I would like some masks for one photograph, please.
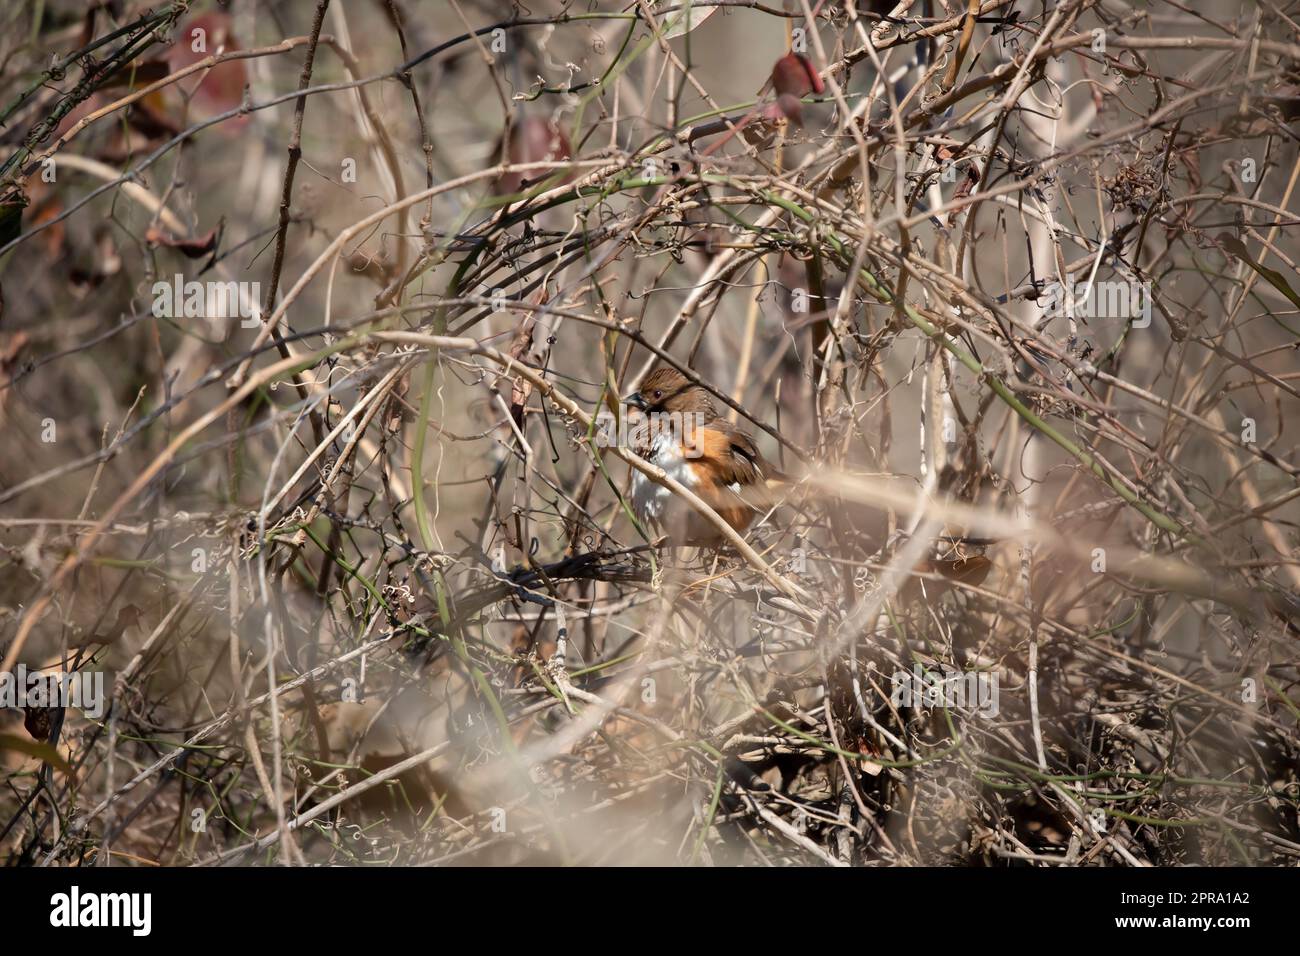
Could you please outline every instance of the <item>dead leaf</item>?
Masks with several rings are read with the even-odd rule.
[[[6,382],[12,381],[16,374],[19,355],[30,339],[25,331],[19,330],[9,337],[0,347],[0,377]],[[12,387],[2,387],[0,391],[0,426],[5,423],[5,411],[9,398],[13,391]],[[3,311],[3,297],[0,293],[0,315]]]
[[[146,240],[150,245],[161,246],[175,249],[188,258],[195,259],[202,258],[215,250],[224,227],[224,220],[202,237],[175,239],[159,227],[155,226],[149,228],[146,233]]]
[[[55,748],[46,743],[28,740],[13,734],[0,734],[0,750],[12,750],[45,762],[62,773],[71,775],[72,769]]]

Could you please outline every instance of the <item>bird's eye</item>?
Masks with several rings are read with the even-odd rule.
[[[653,395],[653,397],[657,400],[662,398],[663,392],[659,389],[655,389]]]

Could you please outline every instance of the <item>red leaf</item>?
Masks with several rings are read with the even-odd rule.
[[[509,128],[497,152],[504,161],[513,164],[571,159],[571,147],[567,138],[554,121],[532,116],[524,116]],[[508,173],[496,181],[493,191],[498,195],[506,195],[520,192],[526,183],[531,184],[547,178],[554,174],[544,170],[536,170],[523,173],[516,172]]]
[[[825,86],[812,63],[804,56],[794,53],[790,53],[778,60],[772,70],[772,85],[778,96],[789,95],[799,98],[815,93],[819,94],[824,92]]]
[[[178,29],[176,40],[168,51],[166,57],[173,70],[190,65],[218,52],[227,53],[240,50],[241,46],[231,32],[231,16],[215,12],[195,17]],[[235,60],[219,64],[207,71],[179,82],[186,91],[194,91],[192,102],[208,115],[229,111],[241,105],[248,78],[244,60]],[[247,117],[239,117],[231,121],[237,126],[247,121]],[[201,74],[203,78],[196,90],[194,85]]]
[[[801,98],[812,93],[821,93],[825,90],[824,84],[811,62],[800,54],[790,53],[777,61],[773,68],[771,80],[777,99],[776,104],[765,109],[764,116],[775,119],[782,115],[798,125],[802,126]]]

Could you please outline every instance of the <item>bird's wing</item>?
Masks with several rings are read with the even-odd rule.
[[[726,420],[716,420],[702,430],[701,455],[693,464],[725,490],[719,495],[720,501],[710,503],[730,507],[740,504],[758,510],[766,510],[778,500],[769,485],[770,480],[780,475],[764,458],[749,435]]]

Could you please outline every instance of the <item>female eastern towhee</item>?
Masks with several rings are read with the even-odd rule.
[[[720,416],[709,392],[691,382],[673,367],[659,367],[648,375],[638,390],[624,399],[626,405],[638,409],[648,417],[645,441],[633,450],[696,494],[735,530],[743,535],[759,511],[771,505],[773,488],[789,481],[765,460],[749,434]],[[633,471],[632,502],[639,519],[667,534],[672,545],[717,546],[725,540],[717,528],[685,500],[639,471]]]
[[[672,367],[660,367],[650,373],[637,391],[622,400],[648,417],[644,440],[632,441],[633,451],[696,494],[737,532],[743,535],[758,514],[777,502],[777,492],[792,485],[792,479],[775,469],[761,454],[749,434],[720,416],[711,394]],[[670,545],[717,547],[726,540],[719,530],[682,497],[635,469],[632,480],[632,505],[639,519],[668,535]],[[913,570],[932,577],[928,584],[913,576],[902,589],[903,597],[935,597],[950,588],[949,580],[978,587],[986,579],[993,564],[983,553],[968,550],[967,545],[984,546],[995,542],[970,539],[951,539],[943,545],[944,554],[923,559]]]

